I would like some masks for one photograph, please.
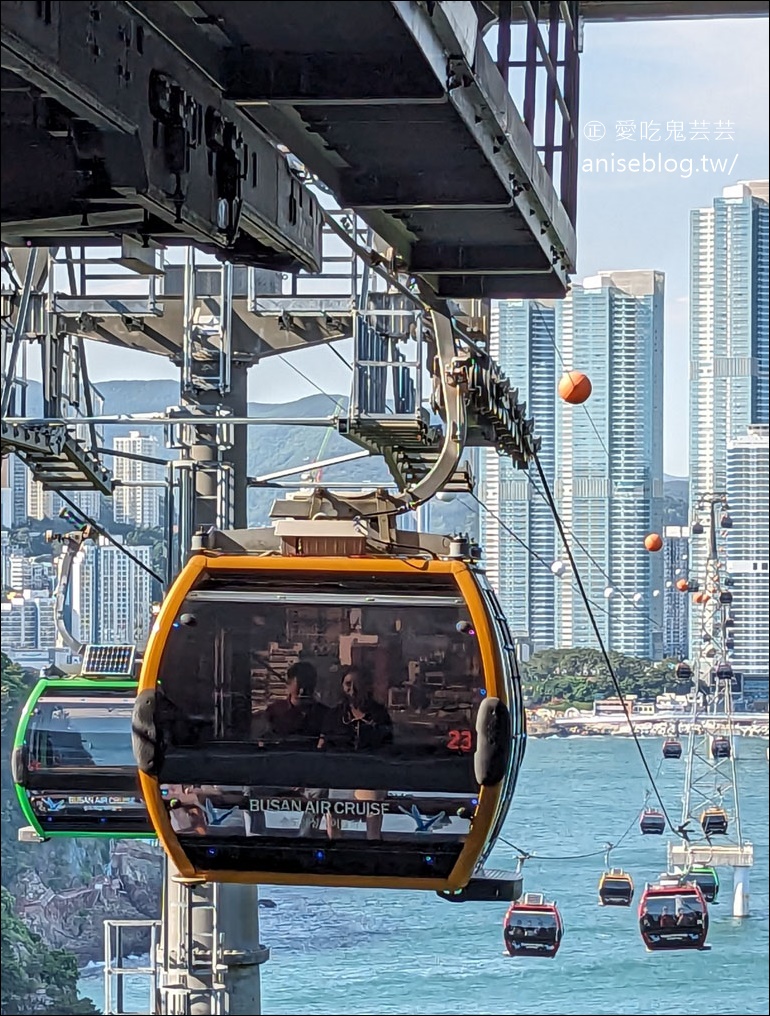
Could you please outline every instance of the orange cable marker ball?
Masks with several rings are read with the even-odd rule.
[[[587,401],[592,391],[592,385],[590,379],[584,374],[578,371],[569,371],[563,375],[559,382],[558,391],[560,397],[569,404],[578,405]]]

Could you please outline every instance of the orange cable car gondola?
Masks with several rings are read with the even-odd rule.
[[[543,895],[538,893],[527,893],[510,905],[503,922],[505,947],[509,956],[532,956],[554,958],[558,952],[564,933],[563,921],[555,902],[546,901]]]
[[[600,878],[598,886],[599,906],[630,906],[634,895],[634,884],[631,875],[620,868],[612,868],[607,871],[603,872]]]
[[[648,951],[658,951],[688,949],[704,949],[708,931],[708,908],[701,889],[694,883],[670,884],[672,880],[666,879],[664,884],[647,884],[641,898],[639,908],[639,924],[641,936]]]
[[[147,808],[161,844],[182,875],[221,882],[430,889],[452,898],[502,899],[503,895],[479,886],[482,865],[504,821],[524,751],[524,712],[513,642],[495,594],[470,555],[393,556],[361,553],[357,556],[281,556],[259,548],[253,553],[243,533],[206,533],[165,597],[145,653],[133,721],[134,749]]]
[[[700,821],[704,834],[708,837],[715,835],[726,835],[728,830],[728,817],[727,813],[723,808],[715,807],[704,809],[700,817]]]

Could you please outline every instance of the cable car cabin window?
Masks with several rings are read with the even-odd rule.
[[[633,890],[628,880],[618,879],[606,878],[602,880],[601,889],[602,892],[611,893],[620,893],[627,894]]]
[[[484,862],[490,854],[506,820],[516,785],[516,776],[523,760],[526,739],[525,732],[525,712],[516,656],[513,641],[506,618],[495,592],[483,576],[479,576],[479,583],[502,649],[502,661],[507,674],[511,691],[512,741],[512,750],[509,765],[509,778],[506,783],[505,793],[501,796],[488,845],[480,860]]]
[[[337,840],[431,842],[430,871],[421,852],[418,866],[425,877],[447,877],[469,830],[479,791],[473,771],[476,711],[486,693],[477,642],[465,604],[454,584],[409,596],[382,581],[375,597],[370,577],[356,594],[347,575],[343,591],[326,580],[287,603],[275,602],[280,594],[227,589],[205,588],[193,591],[181,607],[160,662],[156,722],[166,747],[158,775],[172,826],[182,840],[202,835],[222,842],[216,859],[209,848],[205,867],[239,867],[248,863],[240,849],[227,850],[228,839],[267,838],[276,846],[271,856],[271,870],[283,870],[282,849],[288,870],[297,863],[292,837],[317,837],[320,857]],[[394,873],[408,869],[409,861],[394,852]],[[360,874],[366,874],[366,856],[362,854]],[[184,842],[189,857],[195,848]]]
[[[124,696],[111,702],[102,695],[64,696],[58,694],[54,697],[41,696],[30,717],[26,737],[26,765],[30,774],[91,774],[97,769],[135,768],[131,739],[131,715],[133,700]]]
[[[131,740],[131,717],[134,698],[127,693],[104,689],[89,690],[80,695],[57,690],[44,691],[29,716],[25,732],[18,777],[33,817],[44,835],[100,834],[107,835],[151,835],[148,817],[139,793]]]
[[[664,896],[653,896],[647,900],[641,918],[641,923],[644,930],[657,931],[669,929],[686,928],[698,929],[703,927],[704,914],[698,898],[691,896],[680,896],[668,898]]]
[[[513,928],[553,932],[557,930],[558,923],[554,914],[548,911],[523,911],[514,913],[508,920],[508,926]]]

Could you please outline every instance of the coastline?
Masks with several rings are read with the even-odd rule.
[[[545,720],[527,716],[527,735],[536,738],[554,737],[595,736],[632,737],[632,731],[625,716],[596,716],[560,718]],[[693,726],[689,717],[661,718],[643,714],[631,717],[635,732],[642,737],[660,738],[689,735]],[[766,715],[756,719],[733,724],[733,733],[737,736],[769,739],[770,731]],[[697,736],[724,733],[726,722],[718,720],[695,724],[694,730]]]

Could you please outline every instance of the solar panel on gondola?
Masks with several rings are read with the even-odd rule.
[[[471,561],[382,556],[312,557],[206,552],[194,554],[166,596],[145,654],[134,720],[135,748],[144,795],[158,836],[181,874],[222,881],[423,888],[452,893],[466,886],[487,854],[504,819],[524,749],[524,715],[513,647],[501,609],[481,570]]]
[[[84,650],[81,671],[81,677],[109,676],[114,678],[123,677],[128,678],[133,676],[135,655],[135,645],[87,645]]]

